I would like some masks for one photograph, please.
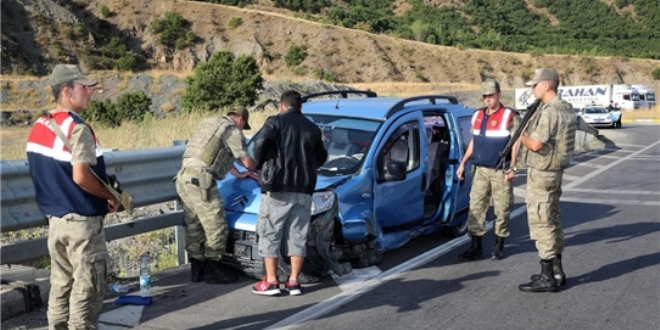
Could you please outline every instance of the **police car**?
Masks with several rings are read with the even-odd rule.
[[[470,130],[471,116],[476,109],[466,107],[453,96],[434,95],[405,98],[379,97],[371,91],[344,90],[312,94],[303,97],[303,114],[321,128],[329,156],[326,163],[319,169],[316,190],[313,196],[312,219],[308,241],[308,254],[305,260],[301,281],[309,282],[321,279],[331,270],[340,276],[354,269],[381,263],[383,252],[401,247],[415,237],[442,231],[453,237],[464,235],[467,230],[467,217],[472,173],[465,173],[465,180],[457,180],[456,171],[471,137]],[[238,179],[229,174],[216,184],[224,200],[227,219],[231,233],[223,263],[260,279],[264,273],[262,260],[257,251],[258,238],[255,232],[261,195],[257,180],[248,178]],[[286,244],[282,244],[279,275],[289,274]],[[252,143],[248,141],[248,151],[252,154]]]
[[[605,107],[597,106],[591,106],[582,108],[578,114],[585,120],[585,122],[593,126],[616,127],[621,127],[621,110],[616,110],[608,111]]]

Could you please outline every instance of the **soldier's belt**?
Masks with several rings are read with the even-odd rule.
[[[197,176],[202,173],[207,173],[212,174],[214,173],[211,169],[203,167],[186,167],[181,170],[181,174],[185,174]]]

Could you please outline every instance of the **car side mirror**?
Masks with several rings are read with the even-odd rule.
[[[402,181],[406,179],[406,168],[404,163],[395,161],[391,161],[386,163],[386,169],[384,177],[386,181]]]

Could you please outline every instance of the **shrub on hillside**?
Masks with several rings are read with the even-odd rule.
[[[130,52],[126,52],[124,55],[117,60],[117,69],[121,71],[132,71],[136,70],[138,65],[138,61],[137,57],[134,53]]]
[[[161,44],[178,49],[181,49],[191,44],[197,38],[190,30],[191,23],[178,13],[169,11],[165,13],[164,18],[154,20],[151,25],[151,33],[160,34],[159,40]]]
[[[145,114],[149,112],[149,108],[153,101],[143,92],[139,92],[137,93],[126,93],[119,96],[116,100],[115,105],[116,109],[115,110],[116,114],[119,118],[118,119],[122,121],[137,121],[142,120]]]
[[[113,103],[108,99],[102,101],[92,100],[90,103],[89,108],[81,113],[81,117],[87,121],[91,121],[99,124],[103,126],[112,127],[118,127],[121,123],[121,121],[117,121],[117,117],[115,113],[115,107]]]
[[[263,78],[254,58],[247,55],[242,55],[237,58],[230,52],[222,51],[214,54],[208,62],[200,63],[195,69],[195,73],[187,78],[188,86],[181,98],[181,106],[189,110],[196,108],[215,109],[237,104],[247,106],[252,105],[258,98],[258,90],[263,88]]]
[[[149,111],[152,101],[143,91],[136,93],[127,93],[120,95],[114,103],[108,99],[101,101],[91,101],[88,109],[80,114],[87,121],[91,121],[107,127],[118,127],[125,121],[141,121]]]
[[[301,47],[296,45],[291,45],[285,57],[285,62],[288,67],[293,67],[298,65],[304,61],[308,54],[307,53],[304,48]]]
[[[660,67],[657,68],[652,71],[652,75],[655,80],[660,80]]]
[[[232,17],[228,23],[228,26],[231,28],[235,28],[241,25],[243,22],[241,17]]]

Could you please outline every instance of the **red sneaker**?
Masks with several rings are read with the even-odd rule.
[[[265,276],[262,281],[259,282],[253,286],[252,291],[254,294],[268,296],[273,296],[281,294],[279,286],[279,282],[268,282]]]
[[[285,288],[289,293],[292,296],[301,295],[302,293],[300,283],[296,281],[297,282],[290,281],[289,277],[287,277],[287,281],[285,283]]]

